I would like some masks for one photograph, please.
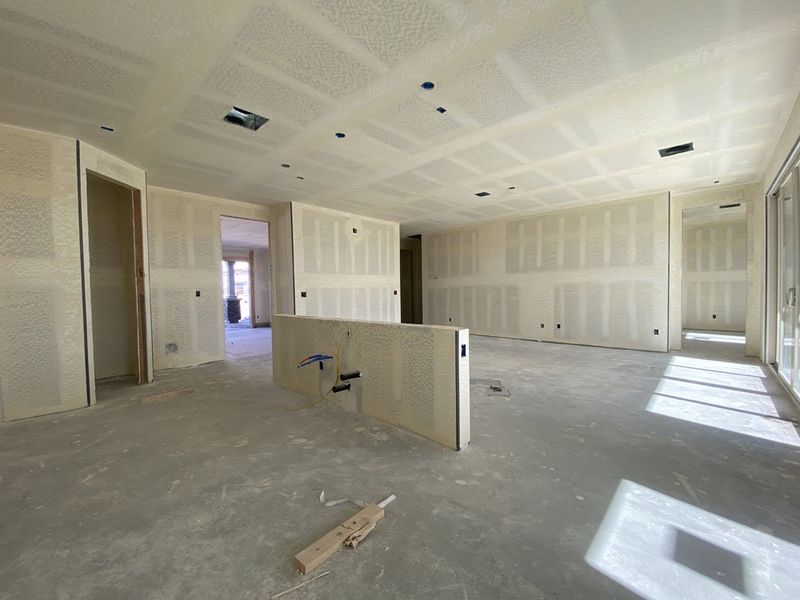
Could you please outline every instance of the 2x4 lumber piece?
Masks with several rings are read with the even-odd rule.
[[[307,574],[319,566],[343,547],[348,540],[354,547],[376,526],[374,525],[384,517],[384,508],[374,504],[369,504],[355,515],[326,534],[321,538],[303,550],[294,557],[296,566],[303,574]]]

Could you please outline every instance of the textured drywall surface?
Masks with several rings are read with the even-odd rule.
[[[395,223],[360,217],[349,213],[292,203],[295,280],[295,298],[296,314],[314,316],[400,322],[399,226]]]
[[[747,231],[745,214],[735,220],[699,222],[688,222],[685,214],[683,250],[683,329],[702,329],[744,332],[746,324],[746,301]]]
[[[297,201],[403,223],[404,234],[434,231],[583,203],[700,187],[716,179],[737,184],[757,181],[800,89],[800,3],[795,0],[561,0],[229,0],[177,0],[172,2],[3,0],[0,19],[0,114],[17,124],[62,132],[101,145],[147,169],[150,184],[256,203]],[[258,132],[249,132],[221,121],[233,104],[271,118]],[[662,161],[656,149],[694,140],[694,153]],[[437,84],[430,92],[419,88],[425,78]],[[100,123],[117,127],[112,135],[98,129]],[[472,195],[482,189],[493,193],[488,199]]]
[[[469,444],[469,331],[458,328],[280,315],[273,315],[273,378],[276,383],[309,395],[309,402],[313,402],[325,395],[336,380],[335,361],[326,361],[324,371],[315,364],[301,368],[296,367],[303,358],[315,354],[330,354],[339,357],[339,372],[361,371],[361,378],[351,380],[351,390],[328,395],[327,399],[349,410],[356,411],[404,428],[451,448],[460,449]],[[464,344],[463,358],[459,344]]]
[[[270,212],[267,207],[259,206],[161,188],[151,187],[148,194],[149,206],[148,232],[149,238],[153,341],[155,369],[193,365],[225,358],[221,263],[222,258],[220,230],[220,216],[224,215],[269,221]],[[177,344],[177,351],[168,352],[168,344]]]
[[[83,210],[84,273],[85,289],[91,290],[91,259],[89,251],[88,200],[87,194],[89,174],[94,174],[113,181],[138,192],[140,199],[140,214],[143,227],[142,237],[143,247],[143,297],[138,301],[143,303],[142,309],[146,325],[144,339],[138,340],[140,332],[137,330],[137,342],[150,349],[152,343],[149,270],[145,267],[149,264],[146,223],[148,219],[146,175],[144,170],[104,151],[83,142],[79,142],[80,154],[81,199]],[[92,313],[92,295],[87,293],[85,297],[87,320],[87,346],[91,404],[95,404],[95,359]],[[153,381],[153,353],[149,353],[143,381]]]
[[[255,306],[256,324],[269,323],[271,320],[272,309],[271,296],[271,275],[270,254],[269,250],[260,249],[253,252],[253,278]]]
[[[644,197],[432,234],[423,235],[424,323],[466,326],[473,333],[509,337],[652,350],[666,350],[667,309],[668,201],[666,193]]]
[[[92,331],[94,355],[94,377],[99,379],[136,373],[137,367],[136,295],[134,273],[134,248],[132,191],[96,177],[88,177],[87,194]]]
[[[83,325],[76,149],[74,140],[0,125],[0,284],[0,409],[3,419],[15,419],[87,406],[87,399]]]
[[[270,249],[272,266],[273,302],[273,313],[295,314],[294,288],[295,289],[292,213],[291,203],[285,203],[271,207],[272,220],[269,227],[270,239]]]
[[[741,186],[729,186],[673,195],[671,199],[670,228],[670,241],[669,294],[670,350],[680,350],[681,342],[683,283],[682,271],[683,265],[683,218],[684,210],[699,207],[737,203],[746,204],[747,222],[747,256],[746,277],[747,281],[745,331],[746,342],[745,347],[747,356],[760,356],[762,349],[763,323],[762,318],[763,313],[762,302],[764,290],[763,281],[763,256],[764,242],[763,197],[757,184]]]

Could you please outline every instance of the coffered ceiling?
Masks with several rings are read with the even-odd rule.
[[[0,0],[0,121],[80,137],[146,169],[150,184],[265,204],[295,200],[401,222],[405,234],[654,191],[691,189],[759,180],[800,89],[800,3],[796,0],[427,0],[170,0]],[[270,118],[257,132],[221,120],[233,105]],[[694,152],[661,159],[658,148],[692,141]],[[436,84],[430,91],[419,87],[425,80]]]

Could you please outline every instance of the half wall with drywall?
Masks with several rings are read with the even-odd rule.
[[[348,410],[361,413],[406,429],[453,449],[460,450],[470,443],[469,330],[461,328],[281,315],[275,315],[273,325],[273,377],[276,383],[305,394],[309,405],[325,398]]]
[[[569,209],[442,232],[422,235],[424,323],[468,327],[472,333],[506,337],[660,351],[667,351],[668,256],[669,196],[665,193]]]
[[[296,314],[303,315],[400,322],[400,301],[399,224],[360,216],[349,213],[296,203],[292,203],[293,256],[295,277],[294,304]]]

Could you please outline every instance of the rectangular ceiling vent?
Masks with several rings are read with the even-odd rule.
[[[269,121],[269,119],[255,113],[234,106],[223,118],[224,121],[253,131],[256,131]]]
[[[659,149],[659,153],[661,157],[667,157],[687,152],[694,151],[694,146],[692,141],[688,143],[682,144],[670,147]]]

